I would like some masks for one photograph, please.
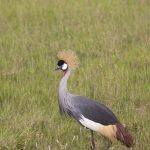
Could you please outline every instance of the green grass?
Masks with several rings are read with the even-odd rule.
[[[74,71],[69,80],[68,87],[70,92],[90,97],[106,105],[111,108],[121,121],[126,124],[136,140],[133,150],[150,150],[150,58],[150,0],[114,0],[110,1],[96,0],[91,1],[85,0],[81,0],[77,1],[73,0],[12,0],[0,0],[0,149],[3,150],[50,150],[65,150],[87,150],[89,147],[89,132],[80,126],[74,120],[60,116],[58,109],[57,95],[58,85],[63,74],[54,71],[57,61],[56,54],[58,50],[65,49],[71,49],[77,52],[80,59],[80,64],[78,70]],[[106,142],[101,136],[96,135],[96,143],[97,149],[104,149]],[[118,142],[113,144],[112,149],[122,150],[127,149]]]

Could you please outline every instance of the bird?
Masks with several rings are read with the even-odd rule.
[[[100,103],[87,97],[83,96],[76,95],[69,93],[67,86],[67,81],[69,77],[71,74],[72,70],[74,70],[78,67],[79,61],[79,59],[75,52],[76,51],[68,50],[62,50],[57,53],[58,60],[56,70],[60,70],[63,72],[63,76],[59,84],[58,97],[59,110],[61,115],[69,116],[73,118],[81,125],[86,128],[90,130],[91,135],[90,140],[90,146],[91,150],[94,150],[95,148],[94,132],[97,132],[107,139],[108,143],[106,147],[107,150],[111,147],[113,141],[117,140],[121,142],[124,145],[129,148],[133,146],[134,145],[133,138],[129,131],[128,131],[127,127],[124,126],[110,109],[103,104]]]

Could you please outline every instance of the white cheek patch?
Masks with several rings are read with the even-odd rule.
[[[66,70],[68,66],[65,62],[62,67],[62,70]]]

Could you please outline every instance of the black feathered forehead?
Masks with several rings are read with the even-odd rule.
[[[58,66],[62,66],[65,62],[64,60],[59,60],[57,64]]]

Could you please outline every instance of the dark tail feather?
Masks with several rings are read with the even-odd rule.
[[[123,124],[117,123],[116,126],[117,130],[116,137],[117,135],[117,140],[119,140],[125,145],[128,147],[132,147],[134,143],[133,144],[133,139],[131,135],[127,129],[127,128],[122,125]]]

